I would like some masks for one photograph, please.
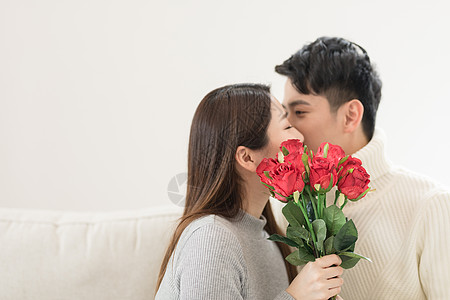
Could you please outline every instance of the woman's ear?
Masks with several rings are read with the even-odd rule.
[[[344,132],[349,133],[351,133],[355,131],[358,127],[361,124],[364,112],[364,107],[362,103],[357,99],[353,99],[343,105],[342,109],[344,109],[343,114],[344,112]]]
[[[235,157],[237,164],[246,170],[252,172],[256,172],[257,165],[255,163],[255,152],[248,148],[243,146],[239,146],[236,151],[235,156]]]

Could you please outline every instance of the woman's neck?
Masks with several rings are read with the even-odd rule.
[[[268,190],[263,187],[259,181],[257,186],[246,185],[244,189],[243,205],[243,209],[249,214],[259,219],[269,199],[270,194],[269,194]]]

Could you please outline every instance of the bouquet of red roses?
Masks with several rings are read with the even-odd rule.
[[[342,210],[348,201],[357,201],[366,195],[371,189],[369,188],[370,176],[363,167],[360,159],[345,154],[341,147],[323,142],[316,153],[308,150],[300,140],[292,139],[286,141],[281,144],[277,159],[265,158],[257,168],[257,173],[261,179],[262,184],[270,190],[272,196],[286,204],[281,211],[289,223],[285,236],[274,234],[268,239],[281,242],[298,249],[285,258],[288,262],[296,266],[305,264],[318,258],[330,254],[337,254],[342,260],[341,268],[350,269],[361,259],[371,260],[353,252],[358,236],[357,230],[353,221],[346,218]],[[334,204],[326,206],[326,193],[336,186]]]

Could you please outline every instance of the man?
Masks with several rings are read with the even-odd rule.
[[[384,153],[385,139],[382,131],[375,128],[376,114],[381,97],[381,81],[372,66],[369,57],[363,48],[345,39],[323,37],[305,46],[276,68],[276,72],[287,77],[283,104],[287,110],[289,122],[302,133],[309,148],[315,150],[325,141],[342,146],[345,152],[361,159],[365,168],[371,176],[371,187],[376,190],[357,202],[349,202],[344,209],[346,216],[353,219],[359,231],[359,238],[356,244],[356,251],[372,259],[373,263],[361,261],[352,269],[345,272],[341,296],[346,300],[357,299],[450,299],[450,193],[440,188],[431,180],[391,164]],[[334,197],[330,194],[326,200],[333,201]]]

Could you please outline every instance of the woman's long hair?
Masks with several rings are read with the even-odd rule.
[[[240,84],[225,86],[214,90],[205,96],[199,105],[194,115],[191,127],[188,154],[188,171],[186,201],[183,214],[170,242],[162,263],[157,283],[157,291],[165,274],[169,260],[175,249],[183,230],[193,221],[203,216],[211,214],[218,215],[230,219],[236,217],[242,207],[243,188],[241,179],[236,169],[235,153],[238,146],[244,146],[254,150],[262,148],[268,144],[267,129],[271,119],[271,101],[270,88],[264,85],[250,84]],[[281,233],[275,221],[269,201],[264,209],[263,214],[267,220],[265,230],[270,234]],[[296,268],[285,261],[287,273],[291,282],[297,274]],[[281,243],[276,243],[285,258],[290,252],[288,246]]]

